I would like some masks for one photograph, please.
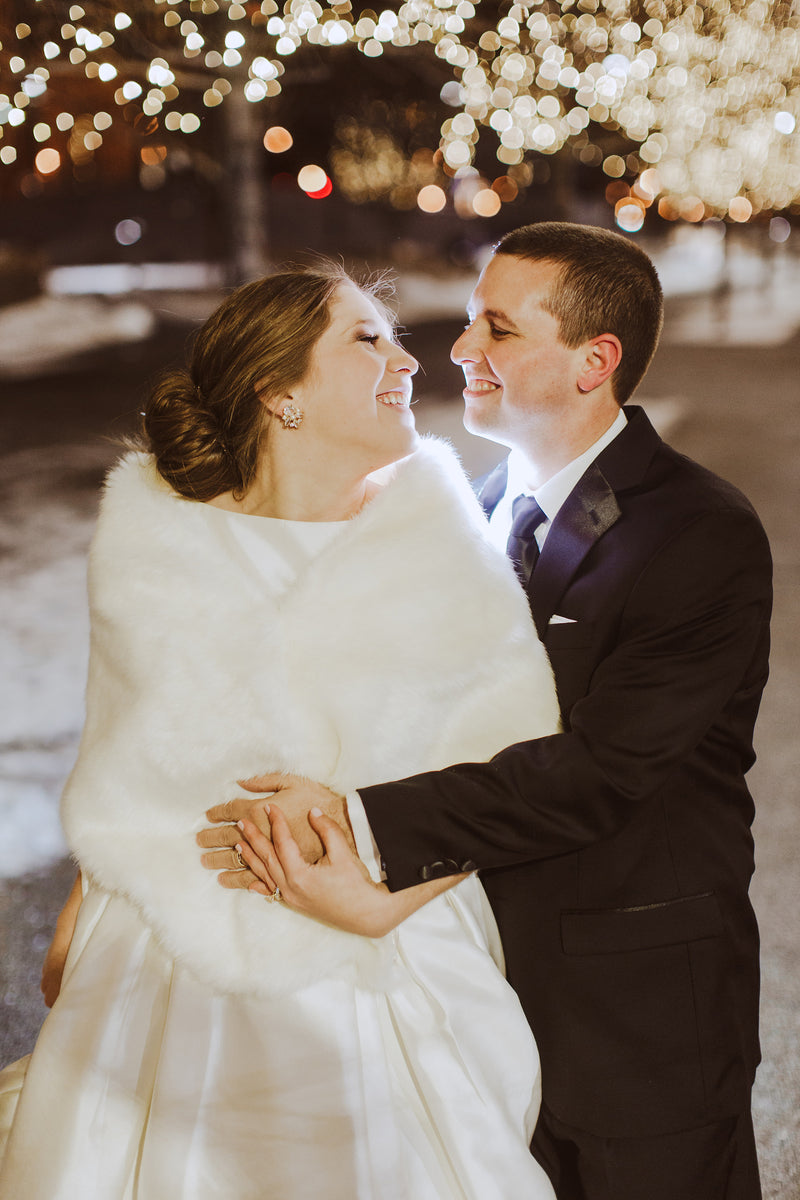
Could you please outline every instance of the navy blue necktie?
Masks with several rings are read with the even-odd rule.
[[[506,550],[524,587],[527,585],[539,556],[539,549],[535,536],[535,529],[548,518],[532,496],[520,495],[515,498],[512,507],[512,524]]]

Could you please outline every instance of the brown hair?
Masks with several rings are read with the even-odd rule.
[[[315,344],[330,322],[330,303],[341,284],[352,283],[371,296],[377,285],[359,285],[337,264],[325,263],[309,268],[289,268],[236,289],[193,336],[186,368],[167,372],[153,388],[144,415],[143,427],[146,443],[162,476],[181,496],[206,501],[229,490],[242,497],[253,483],[268,422],[259,394],[268,398],[287,393],[305,377]]]
[[[562,267],[559,280],[543,307],[559,321],[559,335],[563,344],[572,348],[604,333],[613,333],[622,345],[622,358],[611,379],[615,399],[621,406],[628,400],[644,375],[656,349],[663,321],[663,296],[655,267],[645,252],[624,236],[603,229],[559,222],[543,222],[514,230],[502,237],[494,252],[531,260],[554,262]]]

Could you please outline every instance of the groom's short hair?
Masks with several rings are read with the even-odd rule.
[[[615,398],[620,405],[627,401],[644,375],[656,349],[663,321],[663,294],[654,265],[645,252],[629,239],[605,229],[561,222],[540,222],[514,230],[505,235],[495,247],[495,254],[555,263],[561,267],[560,277],[543,307],[559,322],[559,335],[563,344],[572,348],[604,333],[614,333],[622,347],[622,358],[611,379]]]

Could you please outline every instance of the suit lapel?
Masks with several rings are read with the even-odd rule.
[[[587,470],[559,511],[547,536],[543,549],[528,587],[532,610],[539,636],[543,637],[549,620],[570,581],[593,546],[619,518],[620,510],[614,492],[597,463],[593,463]]]
[[[549,621],[571,580],[594,545],[616,522],[621,514],[616,495],[640,483],[661,441],[642,409],[637,406],[625,406],[629,424],[599,455],[587,470],[560,509],[549,532],[528,588],[529,599],[539,635],[543,638]],[[508,471],[505,460],[485,479],[477,494],[488,517],[506,491]]]
[[[629,424],[598,456],[584,474],[556,516],[529,585],[529,597],[539,636],[543,638],[550,618],[555,611],[566,589],[591,549],[622,515],[616,495],[639,485],[661,441],[642,409],[636,405],[625,408]]]

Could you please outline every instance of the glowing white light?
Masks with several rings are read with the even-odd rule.
[[[277,53],[284,55],[292,54],[296,51],[297,47],[293,39],[285,36],[278,39],[276,46]]]
[[[142,88],[140,84],[134,81],[127,81],[121,89],[125,99],[129,101],[138,98],[142,93]]]
[[[642,228],[644,221],[644,211],[638,204],[630,203],[631,204],[624,203],[619,206],[615,212],[615,219],[617,226],[627,232],[635,232]]]
[[[38,76],[32,75],[27,77],[22,83],[21,87],[24,94],[30,98],[34,98],[43,94],[47,89],[47,83]]]
[[[131,17],[127,14],[123,12],[119,12],[115,15],[114,22],[115,28],[121,30],[130,27],[132,23]]]
[[[188,49],[194,51],[199,51],[205,43],[204,39],[198,32],[192,32],[186,37],[185,44]]]
[[[126,219],[119,222],[116,226],[114,232],[115,239],[120,245],[127,246],[132,245],[139,241],[143,232],[142,226],[139,221],[132,219]]]
[[[246,99],[250,102],[258,102],[264,99],[268,94],[266,84],[262,81],[257,79],[248,81],[244,88],[244,94]]]
[[[4,146],[0,151],[0,161],[5,165],[10,165],[17,159],[17,150],[12,146]]]
[[[33,136],[37,142],[42,142],[48,140],[51,135],[51,129],[49,125],[43,122],[38,122],[33,129]]]
[[[258,57],[251,63],[251,70],[254,75],[263,80],[271,80],[277,77],[278,71],[273,63],[263,57]]]
[[[103,63],[99,65],[98,75],[101,80],[105,82],[112,80],[117,76],[117,70],[111,63]]]
[[[341,22],[330,22],[327,27],[328,41],[334,45],[339,45],[345,43],[348,39],[348,28],[346,24]]]
[[[234,49],[238,49],[245,45],[245,37],[240,31],[229,31],[225,36],[225,44],[227,48]]]
[[[222,61],[226,66],[231,67],[239,65],[242,61],[242,57],[238,50],[230,48],[226,49],[222,57]]]
[[[81,27],[76,32],[76,43],[81,46],[89,53],[91,53],[103,47],[103,39],[99,36]]]
[[[625,79],[629,74],[631,66],[631,61],[624,55],[615,53],[607,56],[603,59],[603,66],[608,74],[615,78]]]
[[[175,76],[169,69],[164,60],[156,59],[150,65],[147,74],[148,81],[158,87],[168,86],[174,82]]]
[[[771,240],[777,243],[784,243],[789,237],[791,233],[791,226],[788,220],[779,216],[771,218],[769,225],[769,236]]]
[[[44,44],[43,50],[46,58],[48,59],[52,59],[56,57],[60,54],[61,50],[60,46],[56,42],[49,41]]]
[[[308,193],[322,190],[325,186],[328,178],[326,173],[323,168],[315,164],[309,164],[301,168],[297,176],[297,181],[302,190]]]
[[[789,111],[778,111],[775,115],[773,123],[776,131],[784,135],[788,135],[794,132],[796,125],[795,117]]]
[[[464,90],[460,84],[455,80],[451,80],[444,84],[440,92],[440,99],[446,104],[451,107],[460,107],[463,102]]]
[[[46,148],[38,152],[35,158],[34,163],[36,169],[39,173],[44,175],[51,174],[59,169],[61,162],[61,157],[58,151],[53,148]]]
[[[181,132],[186,133],[196,132],[200,128],[201,122],[199,118],[195,113],[181,115],[179,126]]]

